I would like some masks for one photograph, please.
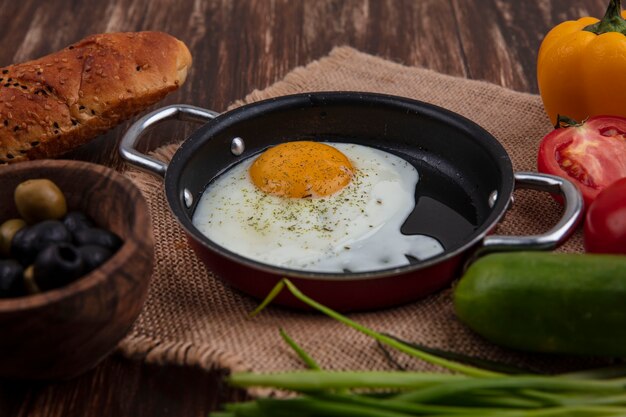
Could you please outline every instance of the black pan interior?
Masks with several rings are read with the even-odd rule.
[[[216,177],[241,160],[281,142],[306,139],[311,140],[356,143],[382,149],[400,156],[411,162],[417,169],[420,177],[416,191],[416,208],[404,225],[402,231],[407,234],[418,233],[430,235],[440,240],[448,252],[461,248],[492,225],[504,210],[513,187],[513,174],[509,158],[500,144],[487,132],[472,122],[446,110],[422,102],[385,95],[356,93],[317,93],[282,97],[246,106],[224,114],[200,128],[183,144],[170,163],[166,177],[166,193],[174,212],[188,230],[194,230],[191,220],[195,206],[206,186]],[[245,142],[245,152],[239,156],[231,154],[231,141],[238,136]],[[189,190],[194,197],[192,206],[185,207],[183,189]],[[489,198],[494,191],[507,198],[498,199],[494,207],[490,207]]]

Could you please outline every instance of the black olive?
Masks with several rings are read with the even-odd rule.
[[[114,252],[120,247],[122,242],[120,238],[113,233],[103,229],[97,228],[90,228],[79,230],[74,234],[74,239],[77,246],[95,245],[104,247]]]
[[[112,251],[104,247],[95,245],[86,245],[78,248],[78,249],[85,265],[85,273],[89,272],[97,268],[112,256]]]
[[[16,297],[24,295],[26,292],[24,287],[24,283],[22,278],[23,274],[23,268],[17,261],[10,259],[6,259],[4,260],[0,260],[0,298]]]
[[[52,220],[47,220],[42,222],[29,226],[23,228],[16,232],[13,238],[11,248],[11,253],[22,265],[26,266],[32,264],[39,252],[49,245],[55,243],[71,243],[71,234],[60,221]]]
[[[82,229],[94,227],[94,223],[87,215],[82,212],[78,211],[72,211],[65,216],[62,221],[66,228],[73,234],[77,231]]]
[[[48,246],[39,253],[34,264],[33,274],[34,280],[39,288],[43,291],[61,287],[73,281],[84,273],[84,264],[81,256],[77,248],[70,244],[64,243],[59,243]]]

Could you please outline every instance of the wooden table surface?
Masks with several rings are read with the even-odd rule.
[[[447,74],[487,81],[520,91],[536,93],[536,54],[543,36],[554,25],[562,21],[589,15],[599,17],[603,15],[608,0],[200,0],[113,0],[96,2],[75,0],[0,0],[0,67],[45,55],[93,33],[116,31],[160,30],[168,32],[188,44],[194,58],[193,70],[184,86],[159,104],[186,103],[221,111],[253,89],[262,89],[279,80],[293,68],[326,55],[335,45],[346,45],[408,65],[425,67]],[[224,373],[182,367],[148,365],[113,354],[93,370],[73,380],[55,383],[29,383],[9,381],[0,383],[0,417],[60,416],[205,416],[223,401],[243,398],[243,393],[228,389],[221,381]],[[118,140],[129,126],[129,121],[67,156],[122,168],[117,151]],[[149,138],[144,145],[147,149],[166,141],[181,139],[191,131],[192,126],[183,126]]]

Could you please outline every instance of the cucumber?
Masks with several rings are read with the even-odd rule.
[[[626,256],[529,252],[512,252],[486,255],[471,265],[454,289],[454,306],[458,318],[478,334],[498,345],[526,351],[584,355],[615,356],[626,356]]]

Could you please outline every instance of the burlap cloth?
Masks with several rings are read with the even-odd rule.
[[[252,320],[246,315],[257,305],[256,301],[227,287],[202,264],[188,246],[182,230],[170,213],[164,197],[162,182],[147,174],[128,173],[140,187],[149,203],[154,227],[156,264],[148,298],[143,311],[131,331],[118,347],[123,355],[141,358],[152,363],[199,366],[205,369],[272,371],[303,368],[302,363],[281,339],[278,329],[283,328],[326,369],[391,369],[395,366],[372,340],[319,314],[291,311],[273,306]],[[423,100],[455,111],[478,123],[500,140],[510,155],[515,171],[535,170],[538,141],[552,129],[538,96],[512,91],[492,84],[443,75],[427,70],[400,65],[367,55],[346,47],[335,49],[326,57],[291,72],[282,80],[262,91],[254,91],[235,106],[281,95],[311,91],[345,90],[379,92]],[[530,367],[534,369],[560,370],[578,366],[580,362],[573,358],[523,354],[496,347],[470,332],[455,317],[451,302],[451,289],[446,289],[421,301],[391,309],[367,313],[352,314],[351,318],[369,327],[430,346]],[[527,234],[545,231],[557,221],[561,209],[549,196],[536,192],[516,192],[514,206],[498,229],[503,234]],[[400,355],[397,359],[401,365],[414,369],[435,369],[429,365]],[[581,249],[580,231],[560,250],[577,251]],[[170,145],[157,150],[156,154],[166,159],[172,155],[178,145]]]

